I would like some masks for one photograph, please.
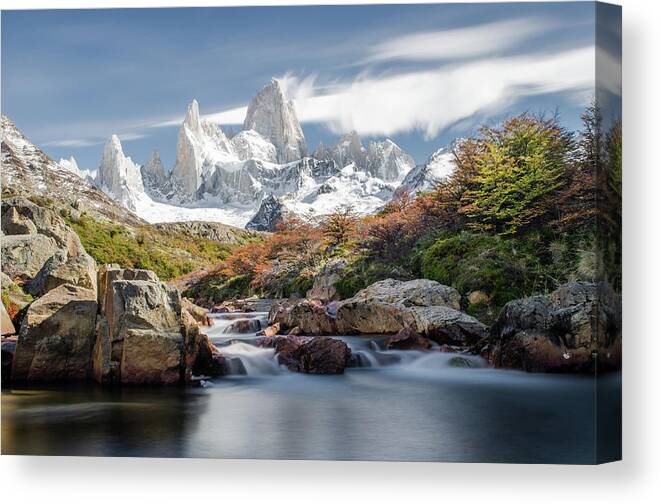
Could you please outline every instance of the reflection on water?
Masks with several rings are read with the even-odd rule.
[[[363,355],[353,363],[364,367],[350,368],[341,376],[298,375],[277,366],[271,351],[250,346],[254,334],[228,335],[218,331],[219,323],[210,331],[215,342],[243,363],[243,374],[210,381],[205,388],[104,389],[91,385],[2,391],[2,454],[24,454],[244,458],[506,462],[590,463],[595,460],[594,381],[591,377],[536,375],[478,367],[457,369],[449,365],[450,354],[383,350],[378,339],[345,337],[354,354]],[[609,375],[600,382],[602,430],[618,435],[620,375]],[[476,367],[484,364],[479,358],[470,357]]]

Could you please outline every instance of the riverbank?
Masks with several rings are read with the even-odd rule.
[[[202,388],[158,387],[103,388],[93,384],[4,389],[2,396],[3,453],[67,455],[366,460],[445,461],[533,463],[594,463],[594,378],[585,376],[536,374],[490,368],[479,356],[469,357],[476,367],[454,367],[448,364],[451,353],[382,349],[383,337],[340,336],[361,359],[341,375],[323,376],[296,374],[277,364],[272,350],[255,347],[256,333],[224,333],[231,323],[226,314],[212,315],[213,326],[205,330],[218,349],[239,358],[245,371],[206,381]],[[613,404],[603,405],[610,414],[603,415],[602,429],[618,429],[620,373],[611,373],[602,382]],[[248,317],[265,319],[264,313],[252,313]]]

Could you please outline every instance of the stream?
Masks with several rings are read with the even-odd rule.
[[[457,355],[438,351],[385,350],[383,337],[339,336],[352,349],[352,362],[343,375],[322,376],[293,373],[278,364],[274,349],[253,346],[257,331],[266,324],[266,313],[213,314],[213,324],[206,332],[227,358],[230,375],[204,382],[201,388],[102,388],[94,384],[2,389],[2,454],[297,459],[375,460],[592,464],[595,457],[595,440],[618,435],[621,375],[615,372],[597,380],[590,376],[534,374],[490,368],[479,356],[464,356],[472,367],[453,367],[450,361]],[[601,423],[594,427],[597,407]],[[250,332],[235,332],[238,326]]]

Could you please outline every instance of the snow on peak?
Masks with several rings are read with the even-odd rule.
[[[173,182],[181,192],[180,196],[186,200],[195,199],[198,191],[208,173],[216,164],[236,160],[231,143],[219,127],[205,120],[200,118],[198,102],[194,99],[188,107],[186,116],[179,132],[176,153],[176,161],[172,173]]]
[[[274,145],[263,137],[257,132],[253,130],[243,130],[237,134],[231,139],[231,143],[238,158],[242,160],[255,159],[273,163],[277,163],[277,151]]]
[[[408,173],[395,193],[394,198],[398,198],[405,193],[414,196],[421,192],[427,192],[432,190],[440,184],[449,179],[455,168],[454,157],[452,153],[447,151],[444,147],[434,152],[424,164],[416,166]]]
[[[129,157],[125,157],[119,137],[113,134],[105,144],[101,160],[95,180],[96,185],[112,198],[131,210],[135,210],[137,200],[144,190],[140,169]]]
[[[80,176],[80,170],[78,166],[77,162],[73,155],[67,159],[61,158],[58,163],[58,166],[63,169],[70,172]]]
[[[286,96],[279,81],[273,78],[249,103],[245,120],[243,126],[243,130],[254,130],[276,147],[278,163],[286,163],[298,160],[307,155],[307,148],[304,135],[297,117],[294,105]]]

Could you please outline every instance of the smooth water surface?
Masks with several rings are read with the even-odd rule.
[[[2,390],[2,454],[304,459],[565,463],[593,463],[595,459],[594,378],[588,377],[546,375],[491,369],[478,357],[467,357],[475,368],[451,367],[452,353],[383,350],[380,338],[342,337],[352,349],[354,366],[338,377],[294,374],[278,365],[273,350],[257,348],[250,343],[255,333],[233,334],[233,322],[242,317],[256,320],[254,331],[264,322],[263,314],[219,315],[208,334],[230,359],[233,375],[209,381],[201,388],[137,388],[103,389],[94,385]],[[607,412],[608,428],[618,429],[620,374],[607,377],[602,383],[613,403],[599,409]]]

